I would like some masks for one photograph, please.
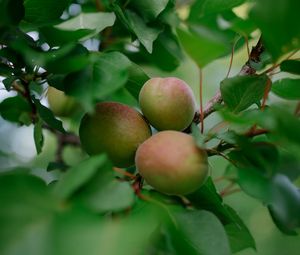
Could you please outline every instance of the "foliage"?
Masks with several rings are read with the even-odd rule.
[[[57,255],[96,254],[114,255],[151,254],[196,254],[207,255],[222,254],[227,255],[249,248],[255,249],[255,239],[235,210],[223,202],[223,197],[237,190],[237,185],[245,193],[259,200],[267,207],[274,222],[280,231],[288,235],[297,235],[300,227],[300,192],[297,184],[300,174],[300,119],[300,70],[299,59],[292,59],[293,54],[300,49],[299,0],[268,0],[204,0],[186,1],[164,0],[159,1],[117,0],[0,0],[0,75],[5,90],[17,92],[0,103],[0,115],[6,121],[22,126],[33,126],[33,137],[38,155],[43,151],[45,129],[50,130],[58,139],[58,156],[55,162],[49,162],[48,171],[56,169],[61,172],[57,179],[50,183],[32,174],[30,169],[18,168],[0,170],[0,250],[2,255],[17,254],[53,254]],[[191,58],[201,69],[219,58],[230,55],[236,49],[247,46],[250,39],[259,42],[249,54],[249,58],[238,75],[220,80],[220,91],[208,103],[203,112],[195,114],[194,123],[184,132],[192,133],[196,144],[207,151],[208,156],[218,156],[228,160],[228,167],[222,178],[230,182],[230,186],[219,192],[211,176],[195,193],[184,196],[169,196],[156,191],[144,183],[134,167],[126,169],[115,168],[105,154],[82,158],[77,165],[68,165],[61,155],[63,147],[68,145],[79,146],[78,137],[69,130],[70,122],[80,125],[78,116],[60,119],[47,107],[42,99],[49,84],[71,96],[81,105],[80,114],[93,111],[95,103],[103,101],[115,101],[137,107],[139,91],[150,76],[142,69],[146,64],[169,72],[175,70],[184,58]],[[227,127],[221,130],[200,132],[196,125],[213,112],[220,115]],[[245,17],[238,16],[234,8],[244,4],[249,7],[249,15]],[[273,74],[279,70],[287,75],[275,80]],[[276,96],[275,104],[267,100],[269,95]]]

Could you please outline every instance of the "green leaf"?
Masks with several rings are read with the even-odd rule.
[[[284,151],[286,152],[282,152],[280,156],[279,169],[278,173],[284,174],[286,176],[292,181],[294,182],[300,175],[300,160],[299,155],[298,153],[294,155],[289,151]]]
[[[141,43],[146,49],[149,53],[152,53],[153,47],[153,42],[157,39],[158,35],[163,31],[160,27],[151,27],[144,23],[144,21],[135,13],[128,10],[126,13],[129,23],[130,27],[133,31]]]
[[[48,24],[59,19],[63,12],[69,4],[71,0],[42,0],[44,1],[36,0],[24,0],[25,12],[25,21],[36,24],[36,25],[41,26],[47,24]]]
[[[80,15],[61,23],[60,24],[55,26],[57,28],[62,30],[71,31],[75,31],[79,29],[84,29],[95,30],[96,33],[98,33],[107,27],[112,26],[114,23],[116,18],[114,13],[102,12],[97,12],[95,13],[80,13]]]
[[[59,90],[64,91],[64,85],[63,81],[66,76],[66,74],[62,75],[64,74],[54,74],[47,76],[47,81],[49,85]]]
[[[199,148],[205,148],[205,136],[202,134],[201,133],[199,127],[194,123],[193,122],[191,127],[192,131],[192,135],[196,144]]]
[[[65,92],[77,98],[82,104],[84,108],[88,111],[92,111],[94,101],[103,99],[119,89],[124,86],[128,78],[128,67],[130,66],[130,62],[127,57],[118,52],[110,52],[108,53],[98,54],[96,53],[91,55],[90,63],[87,67],[80,71],[72,73],[66,76],[64,80],[65,88]]]
[[[272,216],[278,228],[282,231],[287,234],[295,234],[295,230],[300,227],[300,192],[291,182],[286,176],[279,174],[272,177],[264,175],[260,172],[255,169],[247,168],[241,168],[238,170],[238,174],[239,178],[238,181],[242,189],[249,195],[259,199],[263,202],[268,205]]]
[[[297,0],[277,0],[275,5],[273,0],[261,0],[256,2],[256,4],[253,9],[250,13],[250,17],[257,25],[261,29],[263,41],[267,49],[273,57],[274,62],[283,54],[288,52],[294,49],[300,49],[300,26],[295,26],[299,21],[299,16],[300,2]]]
[[[192,6],[191,5],[191,10],[190,17],[201,17],[213,14],[219,13],[223,11],[230,10],[234,7],[238,6],[244,3],[246,1],[244,0],[196,0]]]
[[[93,156],[83,161],[69,169],[65,175],[56,183],[53,191],[58,196],[65,199],[68,198],[75,192],[93,178],[97,171],[98,171],[107,164],[108,161],[106,155],[101,155],[97,156]]]
[[[279,80],[278,80],[272,84],[272,92],[279,96],[279,97],[291,100],[299,100],[300,98],[300,79],[294,79],[287,78]]]
[[[20,74],[22,73],[20,69],[23,67],[24,67],[24,62],[20,54],[13,50],[9,47],[5,47],[5,48],[0,49],[0,55],[2,58],[3,59],[2,62],[9,62],[13,63],[14,69],[13,73],[14,72],[16,74]],[[5,42],[4,44],[6,44]]]
[[[147,52],[142,52],[146,59],[147,59],[156,65],[161,69],[165,71],[172,71],[176,69],[180,64],[183,58],[184,58],[182,50],[177,38],[169,29],[165,29],[158,37],[156,41],[154,42],[153,47],[153,51],[151,55]]]
[[[14,69],[6,64],[2,63],[0,63],[0,75],[3,76],[9,76],[13,73]]]
[[[180,41],[188,55],[196,62],[198,66],[202,68],[209,63],[214,60],[222,56],[229,51],[229,46],[226,39],[223,35],[208,28],[203,26],[193,26],[191,30],[187,31],[182,29],[177,29],[178,36]]]
[[[129,207],[134,202],[134,194],[133,190],[128,183],[117,181],[112,170],[112,166],[105,155],[99,155],[88,158],[79,164],[69,169],[67,173],[63,177],[63,178],[56,183],[53,190],[55,194],[60,197],[66,199],[71,197],[75,201],[82,203],[87,207],[97,212],[114,211],[118,211]]]
[[[78,43],[77,45],[67,45],[63,47],[62,46],[59,50],[55,50],[44,55],[41,56],[44,57],[47,71],[56,74],[54,75],[63,74],[67,74],[73,72],[78,71],[82,69],[88,65],[89,61],[89,53],[87,49]]]
[[[35,123],[34,128],[34,140],[37,153],[40,154],[42,151],[42,149],[44,141],[42,130],[42,125],[43,123],[41,119],[40,119]]]
[[[176,0],[169,0],[169,1],[165,9],[158,15],[157,20],[162,23],[166,25],[168,25],[172,28],[178,27],[178,26],[180,23],[180,19],[176,11],[176,4],[177,4]]]
[[[293,74],[297,74],[300,75],[300,61],[298,60],[287,60],[283,61],[280,65],[280,67],[281,71],[288,72]]]
[[[94,32],[94,30],[84,29],[79,29],[75,31],[70,31],[58,29],[54,27],[50,27],[46,26],[48,27],[43,27],[39,29],[41,35],[46,42],[52,47],[63,45],[68,43],[77,42],[84,39],[84,38],[88,38],[89,36],[93,36]]]
[[[67,44],[62,46],[58,48],[52,49],[46,52],[40,50],[35,47],[28,45],[28,42],[22,41],[24,40],[15,39],[12,45],[15,51],[16,51],[22,56],[27,67],[33,70],[35,66],[43,67],[43,68],[54,72],[54,71],[59,73],[75,71],[80,69],[88,63],[84,62],[87,58],[88,53],[87,49],[83,46],[79,44]],[[74,61],[71,60],[74,59]]]
[[[279,107],[273,104],[272,107],[269,107],[262,111],[259,109],[255,109],[249,110],[236,114],[225,109],[221,111],[223,118],[227,121],[235,125],[236,127],[243,128],[241,132],[244,134],[245,128],[249,128],[254,125],[257,125],[270,131],[272,140],[275,144],[282,143],[290,143],[298,145],[300,144],[300,133],[294,131],[300,129],[300,123],[299,119],[288,110],[284,107]]]
[[[0,249],[2,254],[6,255],[14,253],[15,254],[21,254],[25,251],[33,255],[44,254],[43,250],[47,247],[45,243],[42,242],[46,234],[45,229],[51,220],[51,214],[58,206],[57,202],[47,191],[46,185],[42,180],[37,177],[31,176],[24,173],[14,171],[0,174],[0,202],[1,206],[0,217]],[[43,249],[40,248],[44,245]]]
[[[250,168],[252,167],[257,169],[260,171],[269,175],[274,175],[278,171],[279,163],[279,153],[277,147],[271,143],[267,142],[251,142],[249,138],[238,136],[235,138],[237,139],[236,144],[238,144],[239,148],[238,150],[234,150],[229,153],[230,158],[236,162],[236,164],[242,167],[246,167]]]
[[[49,162],[49,163],[46,170],[48,171],[46,172],[50,172],[55,170],[59,170],[64,171],[68,169],[68,167],[65,163],[59,162]]]
[[[300,130],[300,120],[294,115],[285,109],[281,109],[276,107],[277,106],[272,106],[266,114],[271,114],[271,117],[276,120],[275,121],[274,126],[272,126],[272,122],[268,121],[268,119],[267,118],[263,119],[263,117],[260,121],[264,127],[271,129],[269,130],[274,130],[274,133],[278,135],[277,140],[281,140],[283,138],[287,139],[290,143],[291,142],[295,143],[299,145],[300,143],[300,134],[299,132],[295,132],[295,130]]]
[[[110,255],[125,255],[140,254],[144,252],[151,236],[159,222],[157,215],[151,215],[151,211],[144,211],[144,215],[138,215],[130,216],[124,219],[121,217],[117,220],[104,219],[87,211],[80,210],[79,208],[76,208],[71,211],[61,214],[54,218],[54,225],[49,226],[54,228],[52,237],[54,241],[50,240],[44,240],[50,242],[53,251],[49,254],[64,255],[83,255],[87,250],[89,255],[97,255],[101,254]],[[44,253],[39,253],[44,255],[47,250],[44,244]]]
[[[109,96],[104,99],[104,101],[109,101],[118,102],[122,104],[125,104],[132,107],[139,107],[138,105],[138,101],[131,95],[127,89],[123,88],[121,88]]]
[[[42,120],[46,123],[51,127],[63,133],[65,133],[62,123],[60,120],[56,119],[51,110],[46,107],[40,103],[41,102],[37,99],[33,98],[34,104],[36,105],[37,111]]]
[[[261,75],[259,76],[234,76],[236,77],[226,79],[221,82],[221,87],[220,87],[223,100],[230,110],[234,112],[238,112],[242,111],[246,109],[253,104],[258,102],[263,96],[266,88],[267,83],[267,79],[268,79],[266,75]]]
[[[145,73],[141,67],[137,65],[133,62],[131,62],[131,64],[128,70],[129,75],[127,83],[126,82],[125,87],[136,100],[138,100],[140,91],[145,82],[151,78]]]
[[[70,254],[75,255],[81,255],[88,251],[89,255],[97,255],[101,254],[110,255],[125,255],[140,254],[144,252],[155,230],[159,225],[162,218],[159,212],[151,207],[144,208],[141,213],[136,213],[125,218],[120,215],[117,220],[91,213],[80,205],[66,203],[55,198],[46,185],[42,180],[36,177],[24,174],[16,173],[0,174],[0,202],[1,206],[0,215],[0,249],[2,255],[21,254],[39,255],[41,254],[52,255],[66,255]]]
[[[114,4],[113,6],[116,14],[122,23],[134,34],[135,34],[138,39],[141,43],[146,49],[149,53],[152,53],[153,46],[153,42],[157,39],[158,35],[162,32],[162,27],[160,26],[151,26],[145,23],[143,19],[137,14],[133,11],[127,10],[124,13],[122,10],[118,5]]]
[[[130,6],[131,6],[138,11],[141,16],[147,21],[150,20],[154,20],[166,7],[169,1],[170,0],[147,0],[141,1],[137,0],[133,0],[131,1],[130,2]]]
[[[187,196],[187,197],[197,209],[202,209],[207,210],[211,212],[218,217],[224,226],[227,233],[232,251],[236,252],[242,250],[246,248],[256,248],[254,240],[251,234],[246,226],[237,214],[232,208],[227,205],[223,203],[221,196],[218,194],[216,189],[212,181],[211,177],[209,177],[205,184],[199,189],[195,192]],[[241,241],[237,240],[237,236],[241,236]]]
[[[198,254],[205,255],[215,255],[217,250],[219,255],[227,255],[231,254],[230,248],[227,236],[225,231],[222,225],[215,215],[209,212],[205,211],[184,211],[186,212],[177,213],[175,216],[180,230],[183,233],[184,237],[189,244],[197,250]]]
[[[17,77],[13,76],[8,76],[10,77],[5,78],[2,82],[4,85],[7,91],[10,91],[12,84],[16,79],[17,81]]]
[[[0,0],[0,29],[2,26],[9,25],[17,25],[21,20],[24,16],[24,10],[23,1],[21,0],[13,0],[15,1],[9,0]]]
[[[201,209],[207,210],[213,213],[221,220],[223,224],[227,224],[231,222],[232,220],[231,216],[224,207],[222,199],[220,195],[218,194],[216,189],[210,176],[208,178],[205,184],[201,186],[198,190],[191,194],[187,195],[187,197],[192,203],[196,208]]]
[[[252,20],[248,19],[243,19],[237,16],[227,22],[229,22],[229,28],[234,31],[243,36],[246,36],[251,37],[251,33],[256,30],[256,26]],[[238,44],[237,43],[236,48],[238,48]]]
[[[46,27],[39,29],[45,37],[48,43],[52,46],[56,46],[64,44],[70,42],[76,42],[80,40],[86,40],[94,36],[100,32],[104,29],[113,25],[116,18],[114,13],[105,13],[100,12],[96,13],[83,13],[73,18],[52,27]]]
[[[0,113],[3,119],[7,120],[11,122],[21,123],[22,124],[29,125],[31,122],[31,108],[28,102],[22,97],[18,95],[18,96],[6,98],[0,104]]]
[[[238,252],[247,248],[252,248],[256,250],[256,246],[255,241],[253,237],[247,227],[242,220],[234,210],[230,207],[226,205],[225,206],[225,207],[232,217],[234,217],[234,222],[226,225],[224,226],[229,239],[231,250],[234,253]]]
[[[119,211],[128,208],[133,204],[134,200],[134,192],[129,183],[116,180],[112,168],[111,164],[106,164],[97,172],[93,179],[89,181],[88,185],[81,189],[80,193],[74,199],[79,201],[92,210],[96,212]]]

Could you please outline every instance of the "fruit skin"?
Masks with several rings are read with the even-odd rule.
[[[196,105],[195,104],[195,99],[191,89],[184,81],[174,77],[169,77],[167,78],[152,78],[145,83],[142,88],[139,95],[139,102],[144,116],[149,120],[150,124],[158,130],[174,130],[181,131],[188,127],[191,124],[194,117]]]
[[[208,168],[207,155],[205,151],[197,147],[193,139],[190,135],[176,131],[163,131],[154,135],[143,143],[137,150],[135,160],[138,171],[150,185],[160,192],[172,195],[184,195],[192,192],[199,188],[206,180],[208,173]]]
[[[134,164],[135,153],[139,145],[151,136],[151,129],[141,114],[131,107],[115,102],[103,102],[96,105],[94,113],[90,114],[87,114],[82,118],[79,130],[79,134],[83,149],[90,155],[106,153],[112,161],[116,167],[128,167]]]
[[[52,111],[56,116],[61,117],[68,117],[72,115],[77,109],[78,108],[78,104],[75,99],[71,97],[66,95],[64,92],[57,89],[53,87],[49,86],[47,94],[49,106]]]

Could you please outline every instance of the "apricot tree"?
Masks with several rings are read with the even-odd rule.
[[[300,194],[299,189],[300,167],[300,77],[299,51],[300,47],[299,0],[56,0],[0,0],[0,76],[1,80],[0,123],[1,144],[0,151],[0,253],[4,255],[17,254],[48,255],[125,255],[140,254],[229,255],[249,248],[256,249],[255,238],[237,212],[240,208],[232,208],[227,196],[245,193],[263,204],[269,217],[280,231],[287,235],[298,235],[300,224]],[[37,156],[30,162],[20,161],[8,148],[17,128],[31,130]],[[63,103],[60,95],[67,96],[77,106],[76,110]],[[21,139],[16,136],[17,147],[28,142],[28,134]],[[65,108],[58,113],[51,106],[54,101]],[[47,97],[47,90],[51,94],[52,87],[60,91],[59,95]],[[237,52],[246,58],[237,60]],[[215,87],[214,95],[207,97]],[[204,79],[210,75],[214,81]],[[218,159],[222,166],[214,164]]]

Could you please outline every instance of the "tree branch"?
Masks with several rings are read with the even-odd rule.
[[[66,145],[79,146],[81,146],[80,140],[78,136],[73,133],[62,133],[56,130],[45,124],[43,124],[43,128],[50,131],[52,133],[56,136],[57,142],[57,146],[55,158],[55,162],[57,163],[64,164],[63,157],[63,150]]]
[[[219,154],[229,149],[237,148],[238,147],[234,144],[225,143],[221,143],[215,147],[211,149],[206,149],[208,156],[221,155]],[[253,137],[269,133],[269,130],[265,129],[261,128],[263,129],[250,128],[245,134],[244,132],[244,136],[251,138],[253,138]],[[221,156],[223,156],[222,154]]]
[[[256,69],[253,67],[251,63],[256,62],[254,63],[259,63],[261,54],[264,52],[264,46],[263,46],[261,37],[260,37],[256,45],[252,49],[248,59],[241,69],[238,75],[252,75],[256,73]],[[220,90],[218,90],[214,96],[209,100],[204,108],[204,118],[205,118],[215,111],[215,105],[223,102]],[[193,123],[199,124],[200,122],[200,116],[199,112],[196,112]]]
[[[37,110],[36,106],[32,100],[31,95],[30,89],[29,86],[29,82],[27,80],[21,79],[20,80],[20,81],[24,88],[24,90],[22,93],[20,90],[20,92],[25,99],[27,100],[31,108],[31,115],[32,123],[35,123],[37,119]]]

